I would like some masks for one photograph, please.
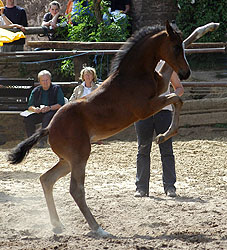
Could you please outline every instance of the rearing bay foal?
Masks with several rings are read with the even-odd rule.
[[[169,104],[173,104],[175,108],[175,112],[171,126],[163,135],[159,135],[156,139],[159,144],[177,133],[179,114],[182,104],[182,102],[178,96],[173,93],[165,96],[158,96],[166,90],[171,74],[168,73],[169,66],[179,74],[180,79],[187,79],[190,74],[190,70],[187,61],[186,61],[181,37],[167,22],[166,27],[148,27],[141,30],[129,39],[127,43],[116,56],[112,64],[112,71],[109,77],[105,80],[101,86],[90,94],[74,102],[64,105],[56,114],[53,118],[48,127],[40,130],[27,139],[16,146],[9,155],[9,161],[14,164],[20,163],[32,147],[44,136],[48,135],[51,148],[59,158],[59,162],[52,168],[40,177],[50,215],[50,219],[55,231],[60,231],[62,226],[57,213],[53,197],[53,186],[57,180],[71,172],[70,194],[71,194],[86,219],[91,229],[101,236],[109,235],[97,223],[86,203],[84,187],[85,171],[85,167],[91,151],[91,142],[95,142],[111,136],[126,128],[136,121],[146,118],[156,113]],[[165,65],[160,74],[155,72],[155,68],[160,59],[167,61],[168,66]]]

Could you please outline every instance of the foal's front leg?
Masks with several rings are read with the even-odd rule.
[[[169,94],[161,96],[157,96],[149,100],[145,107],[140,109],[139,118],[141,120],[148,118],[148,117],[157,113],[161,110],[168,105],[172,104],[174,105],[174,109],[172,121],[170,126],[168,130],[163,134],[158,135],[156,138],[156,142],[159,144],[167,140],[171,137],[177,134],[178,127],[179,123],[179,117],[181,108],[183,104],[183,103],[180,97],[174,93]]]
[[[155,139],[155,140],[158,144],[162,143],[167,140],[171,137],[177,134],[179,125],[179,119],[180,113],[183,103],[180,97],[175,94],[176,93],[172,93],[170,94],[165,96],[167,104],[168,103],[173,104],[174,108],[173,114],[172,121],[169,128],[168,129],[164,134],[159,134]]]
[[[70,172],[70,168],[68,164],[68,163],[61,159],[56,165],[44,174],[40,176],[40,181],[42,185],[49,213],[51,224],[52,224],[54,233],[61,233],[63,228],[63,226],[59,219],[54,201],[53,194],[53,187],[56,181],[60,178],[66,175]]]

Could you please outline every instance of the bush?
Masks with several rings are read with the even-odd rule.
[[[89,1],[89,6],[84,8],[79,2],[78,4],[81,9],[81,13],[73,19],[74,25],[70,24],[63,28],[59,28],[57,31],[60,36],[62,31],[62,37],[66,37],[65,41],[66,40],[72,41],[91,42],[99,42],[106,41],[104,42],[116,41],[114,42],[125,41],[129,36],[129,21],[128,16],[124,22],[120,21],[114,22],[111,19],[111,17],[108,12],[108,4],[105,0],[101,2],[101,14],[102,16],[105,12],[108,18],[106,22],[102,21],[99,25],[95,17],[94,10],[93,1]],[[97,56],[89,56],[90,59],[88,63],[90,66],[94,66],[98,72],[102,71],[99,75],[105,78],[108,73],[108,65],[110,56],[105,56],[105,58],[101,55],[100,64],[97,64]],[[61,69],[59,74],[69,77],[69,76],[73,78],[73,74],[74,70],[72,60],[64,60],[61,65]],[[67,37],[65,35],[67,29]],[[89,14],[87,13],[89,7]]]

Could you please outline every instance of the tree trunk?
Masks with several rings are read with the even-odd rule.
[[[93,0],[94,6],[94,10],[96,19],[98,24],[100,24],[102,22],[102,18],[100,8],[100,4],[98,0]]]

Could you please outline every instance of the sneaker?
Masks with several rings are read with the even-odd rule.
[[[146,192],[142,190],[137,190],[134,195],[134,197],[147,197],[148,196]]]
[[[170,197],[176,197],[176,190],[174,188],[170,188],[166,191],[166,195]]]

